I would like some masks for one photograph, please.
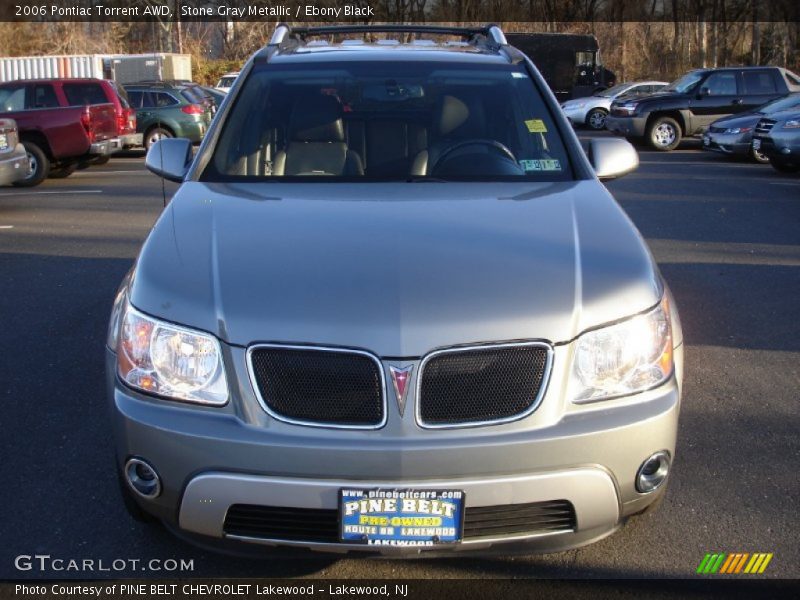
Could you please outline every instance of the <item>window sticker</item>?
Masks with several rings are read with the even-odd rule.
[[[547,129],[545,123],[540,119],[531,119],[524,122],[527,128],[530,133],[547,133]]]
[[[560,171],[562,170],[559,159],[537,159],[535,160],[520,160],[519,163],[524,172],[555,171]]]

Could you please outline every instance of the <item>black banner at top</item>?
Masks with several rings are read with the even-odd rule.
[[[521,22],[553,23],[558,22],[690,21],[713,22],[748,21],[794,23],[800,22],[800,2],[795,0],[475,0],[4,0],[0,5],[0,21],[23,22],[97,22],[109,21],[160,22],[176,21],[221,22],[361,22],[452,22],[456,23]]]

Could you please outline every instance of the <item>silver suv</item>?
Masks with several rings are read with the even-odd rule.
[[[599,540],[662,497],[674,457],[683,364],[682,334],[674,302],[641,236],[599,180],[625,174],[638,166],[636,151],[622,139],[593,139],[585,153],[534,64],[507,43],[501,29],[406,26],[291,28],[281,24],[270,43],[247,62],[194,159],[188,140],[161,140],[145,159],[151,171],[182,184],[148,237],[114,304],[107,345],[107,386],[113,414],[120,481],[127,507],[137,518],[157,518],[199,543],[302,546],[325,550],[418,554],[457,552],[518,545],[530,552],[562,550]]]

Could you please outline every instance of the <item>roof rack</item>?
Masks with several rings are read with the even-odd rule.
[[[434,35],[448,35],[457,36],[477,45],[484,45],[496,48],[509,45],[501,28],[495,24],[490,24],[480,27],[455,27],[424,25],[400,25],[396,24],[356,25],[345,25],[310,27],[293,27],[285,23],[281,23],[276,27],[268,47],[274,49],[303,44],[308,37],[356,33],[418,33]]]

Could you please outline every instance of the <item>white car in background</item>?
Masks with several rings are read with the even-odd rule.
[[[220,91],[226,93],[230,90],[239,74],[239,72],[231,72],[223,75],[217,83],[215,88]]]
[[[668,82],[656,81],[634,82],[622,83],[591,96],[569,100],[561,104],[566,117],[575,125],[584,125],[595,130],[601,130],[605,128],[605,123],[612,101],[623,96],[641,96],[655,93],[665,86]]]

